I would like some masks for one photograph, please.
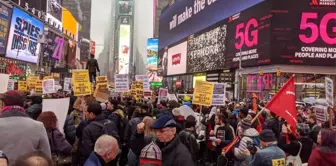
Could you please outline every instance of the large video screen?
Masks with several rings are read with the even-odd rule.
[[[206,30],[196,34],[189,37],[188,44],[187,69],[188,73],[208,71],[215,70],[223,69],[225,62],[226,41],[227,31],[227,20],[225,20],[211,27],[206,29]]]
[[[240,60],[242,65],[243,66],[251,66],[267,64],[271,63],[270,56],[270,44],[271,26],[271,22],[272,14],[270,13],[271,9],[272,3],[271,1],[266,1],[261,3],[246,10],[229,17],[228,20],[228,30],[227,39],[228,39],[226,47],[227,49],[226,54],[226,58],[225,66],[228,68],[235,68],[239,67]]]
[[[284,64],[307,65],[330,66],[336,66],[336,0],[298,0],[294,2],[291,0],[283,0],[280,2],[275,2],[273,9],[274,17],[272,21],[272,57],[276,63]],[[293,5],[294,3],[300,5]]]

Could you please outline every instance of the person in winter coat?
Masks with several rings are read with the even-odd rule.
[[[84,99],[80,98],[77,98],[77,99],[74,104],[73,107],[74,110],[70,113],[70,116],[71,118],[74,122],[76,129],[77,127],[81,122],[82,121],[83,121],[85,117],[84,118],[83,108],[85,105]]]
[[[97,140],[95,144],[94,150],[95,151],[91,153],[89,157],[86,161],[84,165],[85,166],[103,166],[108,164],[115,159],[120,152],[119,145],[118,147],[118,142],[114,137],[107,135],[101,135]]]
[[[230,143],[234,138],[235,134],[233,127],[228,124],[227,118],[224,114],[220,113],[217,113],[215,117],[215,123],[216,123],[214,135],[216,138],[214,141],[216,148],[217,155],[221,153],[223,147],[224,147]]]
[[[26,111],[29,116],[33,119],[36,120],[39,115],[41,114],[42,110],[42,100],[43,100],[41,96],[32,96],[31,99],[31,105]]]
[[[249,157],[245,154],[244,150],[248,148],[247,147],[248,142],[251,143],[255,144],[256,146],[260,147],[260,145],[259,134],[257,130],[253,128],[251,128],[251,119],[247,117],[248,118],[245,118],[238,123],[238,136],[239,134],[239,128],[243,129],[242,130],[241,132],[242,132],[241,138],[234,148],[234,155],[236,158],[235,165],[238,164],[242,166],[248,164],[246,161],[246,157]]]
[[[179,133],[179,136],[181,141],[188,149],[191,154],[192,157],[195,164],[198,159],[200,148],[199,144],[197,142],[197,135],[195,127],[197,122],[195,117],[191,115],[190,115],[186,118],[185,125],[185,129]]]
[[[43,123],[46,129],[48,136],[50,144],[51,150],[52,155],[57,155],[59,154],[63,156],[70,156],[71,154],[72,148],[65,138],[65,136],[61,133],[57,127],[57,118],[54,112],[44,112],[36,119],[39,121]]]
[[[309,135],[312,140],[316,143],[317,143],[317,137],[321,129],[321,125],[320,127],[317,123],[316,115],[314,114],[310,114],[307,119],[306,122],[308,123],[311,130],[311,131]]]
[[[30,118],[26,113],[26,112],[23,108],[25,97],[23,93],[19,91],[12,90],[0,95],[0,99],[3,103],[4,106],[0,112],[0,147],[2,151],[6,154],[9,160],[10,166],[12,166],[18,158],[18,157],[30,152],[35,151],[41,151],[49,157],[51,157],[50,147],[46,130],[43,124]]]
[[[172,113],[174,117],[175,122],[177,123],[177,128],[176,126],[177,130],[177,133],[180,133],[183,129],[184,131],[185,126],[184,125],[184,120],[185,122],[184,116],[181,115],[181,110],[178,108],[174,108],[172,111]]]
[[[313,150],[311,154],[308,162],[308,166],[319,166],[317,165],[324,166],[335,166],[336,164],[336,159],[335,161],[336,155],[336,132],[335,130],[327,129],[322,129],[318,135],[318,139],[319,147]]]
[[[288,137],[291,143],[287,144],[286,143],[286,139],[285,135],[280,136],[279,143],[278,141],[278,146],[283,150],[290,155],[295,156],[299,153],[300,145],[298,142],[300,142],[302,146],[301,152],[300,153],[300,157],[302,161],[302,163],[307,163],[312,151],[314,143],[312,139],[309,137],[310,129],[308,124],[302,123],[298,123],[296,127],[296,130],[299,135],[299,136],[296,140],[296,138],[293,134],[289,128],[284,125],[282,126],[286,128],[281,131],[285,131],[287,130]]]
[[[167,115],[163,115],[155,121],[152,127],[155,131],[156,139],[155,143],[160,147],[162,154],[162,166],[194,166],[195,164],[192,159],[191,155],[187,148],[184,146],[179,137],[176,133],[176,123],[171,116]],[[138,156],[140,156],[141,151],[144,147],[152,142],[152,138],[144,137],[144,123],[140,123],[137,127],[137,131],[132,140],[131,148],[134,153]]]
[[[68,115],[67,115],[63,129],[64,129],[65,136],[68,142],[72,145],[75,143],[76,137],[76,129],[73,119]]]
[[[253,157],[253,159],[251,153],[248,149],[243,150],[247,156],[246,160],[249,164],[249,166],[281,166],[285,166],[286,164],[286,156],[284,152],[278,147],[276,142],[277,140],[272,130],[266,129],[260,133],[259,138],[261,142],[262,149],[260,150],[256,147],[257,151]]]
[[[264,129],[268,129],[272,130],[275,134],[276,138],[279,138],[281,132],[280,128],[281,129],[280,123],[277,117],[277,115],[272,112],[271,111],[271,116],[269,116],[269,120],[268,118],[264,123],[262,128]]]
[[[124,130],[122,124],[124,119],[127,118],[124,112],[120,106],[119,107],[120,102],[117,100],[113,100],[113,99],[109,101],[107,105],[107,110],[103,112],[106,119],[108,119],[114,122],[117,127],[118,133],[123,132],[122,130]],[[123,134],[122,137],[124,136]]]
[[[94,149],[94,145],[96,141],[101,135],[106,134],[110,135],[119,140],[119,136],[117,131],[116,126],[112,121],[105,119],[100,105],[97,101],[92,101],[88,106],[86,111],[84,112],[87,119],[88,119],[88,123],[85,127],[82,133],[82,142],[80,146],[78,147],[82,146],[80,151],[79,160],[79,165],[83,165],[86,160]],[[111,164],[116,166],[116,162],[114,159]]]

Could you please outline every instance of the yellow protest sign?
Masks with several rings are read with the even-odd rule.
[[[212,98],[214,86],[214,84],[210,82],[202,81],[197,80],[196,82],[194,91],[193,96],[193,104],[196,104],[206,106],[211,106],[212,104]]]
[[[26,92],[28,89],[27,82],[25,81],[18,81],[18,90],[24,92]]]
[[[141,81],[136,81],[135,84],[135,88],[136,92],[135,99],[138,100],[142,99],[144,94],[143,82]]]
[[[43,93],[42,84],[42,80],[37,80],[35,88],[35,92],[38,94],[42,94]]]
[[[43,80],[53,79],[53,77],[51,76],[45,76],[44,75]]]
[[[34,88],[35,87],[38,80],[39,80],[39,76],[29,76],[27,80],[28,82],[28,87],[30,88]]]
[[[116,88],[115,87],[115,84],[113,83],[109,83],[109,87],[112,89]]]
[[[89,80],[89,75],[88,70],[73,70],[72,73],[72,79],[74,94],[74,96],[84,96],[91,95],[92,86]]]
[[[96,79],[96,85],[105,84],[106,84],[107,86],[108,82],[107,76],[97,76]]]

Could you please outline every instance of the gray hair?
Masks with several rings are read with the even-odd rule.
[[[103,135],[101,136],[100,136],[97,140],[95,144],[94,151],[95,152],[100,155],[104,155],[109,151],[113,149],[113,146],[118,146],[117,140],[113,137],[108,135]]]

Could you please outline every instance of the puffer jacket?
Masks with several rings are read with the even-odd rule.
[[[195,162],[197,161],[197,158],[200,151],[200,147],[196,139],[196,135],[189,130],[191,129],[185,129],[179,133],[179,136],[181,141],[188,149],[191,154],[192,157]]]
[[[72,145],[74,144],[76,137],[76,128],[73,120],[68,114],[65,121],[64,128],[63,127],[65,135],[65,136],[68,142]]]
[[[127,125],[125,129],[124,140],[127,143],[131,143],[129,142],[133,133],[136,132],[137,125],[142,122],[145,116],[139,116],[137,117],[136,117],[130,120]]]
[[[244,131],[242,139],[239,142],[239,146],[234,149],[234,153],[235,157],[239,160],[243,160],[246,159],[247,156],[245,155],[244,151],[247,147],[247,142],[250,142],[255,143],[254,139],[255,139],[259,140],[258,135],[259,137],[259,134],[257,130],[253,128],[251,128]],[[259,144],[258,146],[260,146]]]
[[[26,112],[29,116],[30,117],[35,120],[36,120],[39,115],[41,114],[42,110],[42,105],[40,104],[34,104],[30,106],[26,111]]]
[[[281,165],[285,165],[286,156],[284,152],[275,144],[272,144],[260,150],[254,155],[253,159],[252,161],[252,156],[248,156],[246,159],[246,160],[249,164],[249,166],[266,166]],[[276,164],[273,163],[275,162]]]

